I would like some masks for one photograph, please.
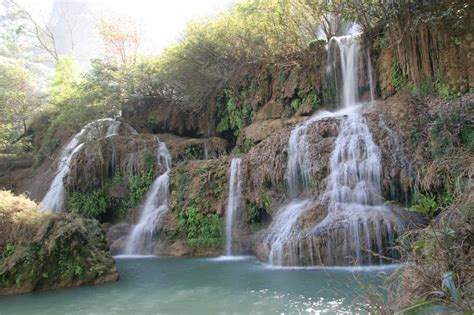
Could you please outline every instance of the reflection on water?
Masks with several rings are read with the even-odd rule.
[[[381,268],[307,268],[303,269],[285,268],[270,268],[251,257],[243,257],[239,260],[233,260],[206,258],[162,258],[118,259],[117,265],[121,274],[121,281],[111,284],[38,292],[30,294],[0,298],[0,315],[23,314],[155,314],[304,314],[329,314],[349,312],[352,301],[357,292],[356,288],[362,283],[382,283],[383,277],[377,276],[393,269],[393,266]]]

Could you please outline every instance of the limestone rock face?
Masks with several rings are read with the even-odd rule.
[[[215,129],[214,111],[213,106],[198,107],[186,106],[182,104],[176,104],[164,99],[154,98],[147,98],[135,101],[131,101],[123,106],[122,113],[124,120],[141,133],[171,133],[182,136],[200,137],[209,135],[209,131]]]
[[[0,232],[0,271],[0,295],[32,292],[34,290],[75,286],[87,284],[96,284],[118,280],[119,276],[113,259],[110,254],[104,233],[97,221],[78,218],[69,214],[53,214],[40,212],[37,205],[24,197],[16,197],[7,192],[0,191],[0,224],[2,228]]]

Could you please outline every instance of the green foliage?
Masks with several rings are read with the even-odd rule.
[[[310,104],[313,109],[314,110],[318,109],[321,105],[321,100],[317,93],[313,91],[312,91],[304,97],[303,102],[305,104]]]
[[[439,208],[434,196],[429,195],[427,196],[423,195],[419,195],[415,197],[415,204],[410,207],[410,210],[427,217],[431,219],[432,218],[438,213]]]
[[[252,202],[247,202],[247,211],[246,220],[253,230],[257,230],[261,228],[264,223],[269,219],[272,207],[271,206],[271,201],[268,194],[262,192],[263,197],[263,201],[259,204]]]
[[[184,159],[191,160],[200,160],[205,158],[205,154],[203,146],[198,144],[193,144],[186,148],[184,155]]]
[[[413,83],[411,85],[411,95],[415,97],[417,96],[421,97],[425,97],[429,95],[432,89],[432,85],[431,80],[425,79],[424,81],[423,79],[419,86]]]
[[[0,64],[0,154],[6,154],[14,156],[18,156],[28,152],[31,147],[31,138],[23,137],[19,142],[18,140],[21,135],[26,133],[27,129],[27,121],[32,115],[41,105],[41,99],[35,90],[33,74],[23,65],[18,62],[8,62],[1,59]]]
[[[392,62],[391,69],[390,77],[391,79],[391,83],[395,90],[395,91],[399,91],[401,88],[405,86],[407,82],[405,77],[403,74],[401,66],[397,59]]]
[[[128,196],[124,199],[109,196],[109,191],[114,185],[119,184],[123,181],[123,177],[119,174],[106,181],[103,186],[94,190],[86,192],[74,191],[70,192],[68,196],[68,209],[73,212],[83,217],[94,218],[100,220],[110,210],[116,211],[119,216],[126,213],[128,209],[136,207],[144,198],[152,185],[153,179],[153,167],[136,175],[131,175],[127,177]]]
[[[68,207],[73,210],[73,212],[78,214],[83,217],[99,219],[106,211],[108,203],[108,198],[103,190],[104,189],[98,189],[91,192],[87,193],[76,192],[76,191],[70,193],[68,197]]]
[[[291,101],[290,106],[293,111],[293,112],[297,112],[302,104],[300,99],[295,99]]]
[[[77,86],[79,82],[79,67],[75,61],[72,57],[63,57],[55,64],[55,76],[50,84],[50,89],[49,93],[51,97],[54,104],[63,104],[70,99],[74,97],[77,92]]]
[[[251,107],[238,107],[235,102],[232,96],[232,92],[229,90],[225,90],[224,95],[219,98],[217,103],[218,119],[217,131],[220,132],[233,131],[234,136],[238,136],[243,128],[248,125],[251,121],[253,114]]]
[[[6,259],[10,257],[15,253],[16,249],[16,245],[12,244],[6,244],[5,248],[0,253],[0,259]]]
[[[426,299],[422,299],[414,304],[403,308],[394,313],[397,315],[406,315],[429,314],[446,314],[456,312],[457,310],[455,307],[443,305],[437,301],[430,300]]]
[[[282,72],[281,70],[278,74],[277,80],[278,78],[278,82],[282,83],[287,80],[288,76],[288,73],[287,72],[282,70]]]
[[[460,147],[472,151],[474,148],[474,131],[470,122],[465,113],[458,111],[453,111],[447,115],[443,114],[437,115],[431,129],[431,137],[433,142],[432,147],[432,153],[434,157],[438,157],[450,155],[455,149]]]
[[[236,149],[236,154],[244,154],[249,152],[255,145],[255,144],[251,139],[244,137],[239,145]]]
[[[416,194],[414,198],[414,204],[409,209],[430,219],[434,218],[437,215],[445,208],[454,202],[455,196],[451,193],[447,191],[444,191],[433,194],[429,193],[425,194]]]
[[[449,89],[448,85],[444,83],[438,78],[434,81],[434,86],[438,94],[439,95],[445,100],[453,100],[461,96],[461,93],[454,90]]]
[[[223,238],[223,220],[218,214],[203,214],[202,209],[201,201],[198,196],[191,201],[190,206],[189,206],[178,213],[178,227],[181,233],[186,234],[187,241],[190,246],[203,247],[219,246],[222,242]]]
[[[147,120],[147,125],[149,128],[154,126],[158,124],[159,122],[158,114],[156,112],[152,112],[148,115]]]
[[[142,160],[144,167],[145,170],[152,170],[155,164],[155,156],[147,149],[143,151]]]
[[[182,161],[173,169],[172,176],[172,193],[170,199],[170,206],[176,218],[178,224],[169,231],[165,231],[164,237],[175,239],[176,238],[185,239],[188,244],[193,247],[219,247],[222,245],[223,231],[223,221],[221,216],[216,213],[215,204],[224,198],[227,187],[226,173],[227,169],[227,165],[226,161],[202,161],[198,162]]]
[[[67,250],[61,250],[56,253],[57,257],[58,269],[59,275],[60,273],[60,278],[83,277],[85,273],[83,268],[79,262],[74,259],[73,255]]]
[[[122,202],[121,209],[123,212],[138,205],[143,199],[145,197],[151,186],[154,178],[153,169],[149,169],[146,171],[144,171],[137,175],[132,175],[127,177],[128,185],[128,198]]]

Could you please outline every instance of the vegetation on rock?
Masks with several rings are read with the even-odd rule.
[[[101,229],[97,221],[82,219],[66,214],[53,214],[39,211],[37,204],[23,196],[16,196],[6,191],[0,191],[0,223],[2,227],[0,234],[0,294],[24,293],[39,289],[73,286],[111,281],[116,281],[118,277],[114,262],[108,251],[104,233]]]

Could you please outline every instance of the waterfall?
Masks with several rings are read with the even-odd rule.
[[[384,206],[381,194],[381,153],[379,147],[374,143],[373,138],[365,119],[359,113],[355,112],[342,119],[341,128],[335,143],[335,147],[330,157],[327,190],[323,197],[329,204],[327,217],[314,228],[312,233],[319,235],[323,232],[329,235],[338,229],[344,229],[343,248],[338,250],[341,257],[355,255],[355,264],[372,263],[372,251],[378,252],[379,262],[384,244],[392,247],[396,232],[403,230],[403,224],[396,217],[388,207]],[[359,101],[358,88],[358,54],[360,43],[359,36],[343,36],[331,39],[330,43],[335,42],[340,49],[343,92],[342,105],[346,108],[356,107]],[[367,62],[369,76],[371,76],[370,61]],[[369,77],[371,93],[373,88]],[[329,248],[332,252],[337,250]]]
[[[289,197],[295,197],[300,193],[307,191],[311,183],[310,172],[312,162],[308,152],[309,145],[307,141],[307,130],[310,125],[316,121],[326,117],[330,117],[332,113],[324,111],[313,116],[303,123],[296,126],[291,132],[288,142],[288,157],[287,168],[285,176],[287,183]]]
[[[339,49],[341,73],[343,78],[342,87],[341,103],[344,107],[348,107],[357,104],[359,96],[358,83],[358,65],[360,45],[360,35],[345,35],[347,36],[333,37],[331,38],[328,44],[329,50],[328,58],[331,58],[331,47],[335,44]]]
[[[109,137],[114,136],[119,134],[119,129],[121,125],[121,122],[117,120],[114,120],[110,125],[107,130],[105,138]]]
[[[60,155],[56,174],[45,196],[40,204],[40,210],[49,210],[53,212],[58,212],[64,210],[64,208],[66,197],[66,193],[63,182],[66,176],[68,176],[70,172],[70,166],[74,156],[78,153],[86,142],[103,137],[110,136],[118,133],[120,122],[114,119],[108,118],[100,119],[87,124],[75,135],[71,139],[63,148]],[[108,128],[104,134],[105,127]]]
[[[297,223],[299,217],[311,204],[310,199],[293,199],[279,210],[279,214],[271,225],[270,232],[264,241],[270,245],[268,260],[272,265],[296,265],[299,263],[298,240],[301,230]]]
[[[125,254],[153,254],[152,241],[154,232],[159,228],[161,221],[168,210],[169,180],[169,174],[172,164],[170,154],[166,147],[165,143],[161,142],[157,151],[157,159],[160,166],[165,168],[165,172],[155,179],[150,190],[147,195],[145,203],[142,207],[139,220],[132,230],[127,242],[125,249]]]
[[[228,199],[226,211],[226,256],[232,256],[232,238],[236,213],[238,210],[242,199],[241,184],[241,158],[233,158],[231,164],[229,171],[229,176]]]
[[[375,92],[373,76],[373,72],[369,49],[367,47],[367,63],[368,79],[370,91],[370,100],[372,103],[375,99]]]
[[[276,265],[282,265],[287,262],[294,263],[298,260],[295,248],[295,244],[291,239],[298,236],[300,230],[296,224],[299,217],[310,205],[309,198],[304,196],[311,186],[310,171],[312,163],[309,152],[309,144],[307,140],[307,130],[310,125],[316,121],[326,117],[330,117],[332,113],[324,111],[315,115],[303,123],[296,126],[291,132],[288,142],[288,155],[287,168],[285,176],[287,184],[287,189],[290,201],[280,208],[277,216],[269,228],[270,233],[267,236],[264,241],[269,247],[268,259],[271,264]],[[304,195],[300,199],[299,195]]]
[[[326,112],[318,113],[292,130],[288,143],[288,161],[286,173],[289,201],[281,207],[269,228],[264,242],[268,250],[268,259],[271,264],[282,265],[321,264],[346,264],[351,262],[348,257],[355,257],[355,264],[374,263],[373,252],[378,253],[378,261],[383,262],[382,255],[388,254],[386,249],[392,246],[396,235],[403,230],[404,225],[390,209],[383,204],[381,194],[381,151],[375,143],[365,119],[358,112],[361,106],[359,102],[359,72],[361,35],[332,37],[328,44],[328,72],[334,70],[335,86],[341,86],[340,97],[341,110],[333,113]],[[326,192],[320,197],[310,195],[311,179],[311,171],[317,161],[312,160],[307,139],[308,127],[319,120],[330,117],[340,119],[340,130],[330,157]],[[304,214],[309,212],[316,205],[327,205],[327,216],[314,227],[304,229],[299,219]],[[367,53],[367,71],[372,102],[374,95],[370,58]],[[338,82],[336,66],[340,73],[341,83]],[[338,49],[338,54],[332,53],[333,49]]]

